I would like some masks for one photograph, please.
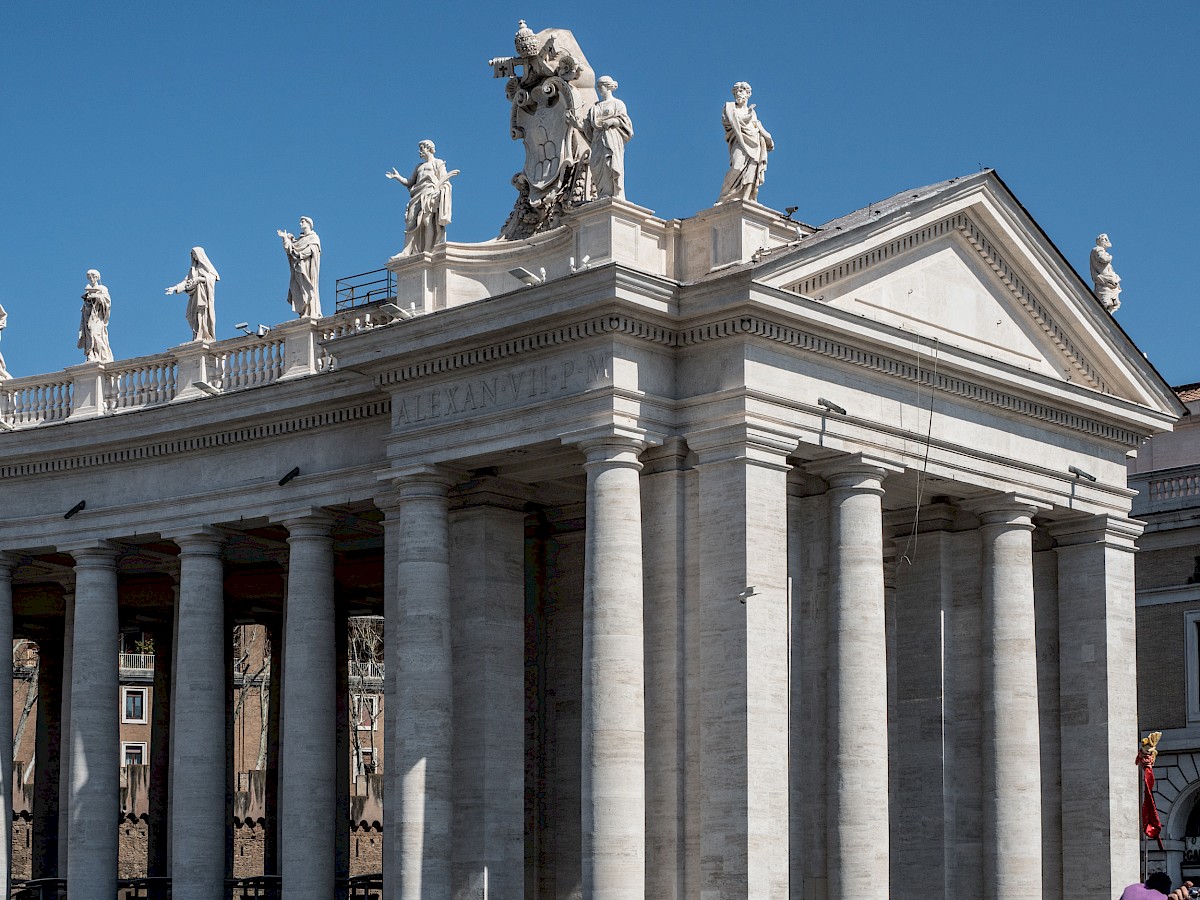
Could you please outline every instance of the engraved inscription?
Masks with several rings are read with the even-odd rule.
[[[504,372],[452,383],[396,397],[393,401],[393,425],[414,425],[475,412],[526,404],[580,391],[612,381],[612,352],[597,352],[578,357],[560,359],[537,365],[514,368]]]

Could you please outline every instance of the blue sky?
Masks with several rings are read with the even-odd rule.
[[[378,268],[402,246],[404,189],[382,176],[393,165],[410,172],[419,138],[431,137],[457,177],[450,240],[479,241],[495,236],[513,203],[511,176],[520,166],[521,146],[509,140],[503,82],[492,78],[487,59],[510,53],[516,23],[572,28],[595,71],[616,77],[637,131],[626,156],[628,198],[668,218],[686,216],[713,203],[728,161],[718,115],[733,80],[750,80],[760,115],[778,143],[760,200],[778,209],[798,205],[797,219],[817,224],[907,188],[994,167],[1071,262],[1083,271],[1096,233],[1108,231],[1125,290],[1118,320],[1172,385],[1199,380],[1195,213],[1200,198],[1197,183],[1200,3],[893,2],[787,3],[589,3],[225,2],[162,4],[49,2],[5,4],[0,42],[0,296],[10,318],[0,348],[13,375],[47,373],[82,361],[75,334],[86,269],[99,268],[114,300],[110,340],[118,359],[159,352],[190,338],[182,299],[162,292],[186,274],[190,246],[203,245],[222,277],[217,296],[217,337],[233,337],[235,322],[274,324],[288,318],[286,264],[275,232],[310,214],[323,241],[322,294],[331,309],[335,278]]]

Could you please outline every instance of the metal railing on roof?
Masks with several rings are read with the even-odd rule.
[[[337,279],[335,286],[335,308],[337,312],[374,303],[394,302],[396,298],[396,284],[394,274],[386,268]]]

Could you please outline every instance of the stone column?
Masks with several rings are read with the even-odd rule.
[[[888,687],[883,558],[882,481],[897,465],[857,454],[812,468],[829,482],[829,500],[830,666],[828,732],[835,744],[829,744],[828,875],[830,897],[881,897],[889,894],[889,791],[887,707]]]
[[[58,877],[60,870],[60,850],[65,822],[61,814],[65,793],[62,782],[66,774],[65,762],[67,746],[64,731],[64,688],[68,686],[64,673],[65,636],[51,632],[41,636],[38,645],[39,659],[35,743],[34,801],[31,845],[32,879]],[[64,598],[64,605],[67,610],[73,599],[69,592]]]
[[[115,896],[118,856],[119,772],[119,690],[117,653],[119,636],[116,549],[104,541],[68,549],[74,558],[76,580],[70,697],[68,828],[67,876],[72,896],[101,898]]]
[[[11,739],[0,739],[0,829],[0,837],[9,836],[8,840],[0,839],[0,876],[5,893],[1,896],[8,897],[11,883],[11,854],[13,775],[13,751]],[[13,555],[0,551],[0,647],[9,649],[11,683],[11,650],[13,643],[13,609],[12,578],[18,559]],[[0,690],[0,721],[13,722],[13,694],[11,684],[7,690]]]
[[[1062,821],[1063,865],[1062,890],[1093,896],[1112,895],[1138,877],[1138,795],[1135,769],[1131,776],[1130,749],[1138,740],[1135,691],[1134,542],[1144,528],[1140,522],[1114,516],[1098,515],[1054,525],[1051,530],[1058,543],[1058,607],[1061,639],[1059,646]]]
[[[214,529],[204,528],[173,539],[180,548],[180,574],[176,632],[175,701],[171,747],[173,784],[171,832],[173,897],[179,900],[207,900],[222,893],[226,872],[226,698],[225,645],[229,642],[224,623],[224,595],[221,534]]]
[[[284,628],[283,715],[286,723],[280,755],[281,827],[281,872],[285,900],[325,900],[334,895],[336,731],[335,715],[336,693],[334,566],[331,517],[320,511],[285,521],[290,548]]]
[[[394,728],[395,744],[387,746],[385,801],[394,824],[394,854],[384,894],[402,900],[448,900],[451,896],[452,734],[453,730],[448,505],[449,478],[432,466],[406,472],[395,479],[394,514],[390,512],[388,522],[396,521],[397,541],[394,593],[389,587],[385,597],[394,604],[385,610],[385,682],[392,687],[384,721]]]
[[[694,605],[700,619],[701,749],[700,759],[701,895],[744,900],[779,900],[786,896],[789,876],[788,755],[787,456],[797,445],[793,437],[746,424],[686,435],[690,448],[696,452],[699,496],[698,535],[699,594]]]
[[[1042,895],[1042,872],[1040,771],[1035,612],[1033,588],[1032,517],[1039,506],[1034,501],[1011,494],[968,504],[981,520],[983,619],[983,876],[984,896],[990,900],[1021,900]]]
[[[482,898],[486,879],[488,897],[524,897],[524,790],[525,642],[524,501],[483,489],[466,495],[449,517],[454,702],[453,707],[453,896]]]
[[[154,670],[151,743],[149,756],[150,774],[148,797],[149,831],[147,845],[147,874],[151,877],[167,877],[171,874],[170,855],[170,801],[171,737],[174,647],[176,642],[174,623],[176,617],[174,613],[178,606],[178,589],[176,585],[172,587],[171,622],[156,626],[151,632],[154,643]]]

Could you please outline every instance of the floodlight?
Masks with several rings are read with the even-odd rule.
[[[1068,471],[1073,475],[1084,478],[1092,482],[1097,482],[1097,477],[1073,465],[1070,465]]]
[[[509,270],[509,274],[521,281],[528,286],[532,286],[544,283],[546,274],[544,268],[540,269],[540,275],[534,273],[522,267],[519,266]]]
[[[398,320],[411,319],[414,314],[411,310],[405,310],[396,303],[386,302],[379,307],[380,311],[384,313],[390,320]]]
[[[822,397],[817,400],[818,405],[830,411],[843,415],[847,415],[847,410],[839,405],[825,398]]]
[[[260,323],[256,329],[256,333],[259,338],[265,337],[271,330],[270,327]]]
[[[71,518],[86,507],[86,501],[82,500],[64,514],[64,519],[69,519]]]
[[[248,326],[248,322],[243,322],[235,324],[235,329],[242,331],[246,336],[250,336],[251,332]]]
[[[220,389],[206,381],[198,380],[192,383],[199,389],[205,393],[211,395],[218,395],[221,393]]]
[[[1,419],[0,420],[0,430],[11,431],[15,429],[15,426]]]
[[[281,478],[278,482],[279,486],[284,486],[300,474],[300,467],[294,467]]]

